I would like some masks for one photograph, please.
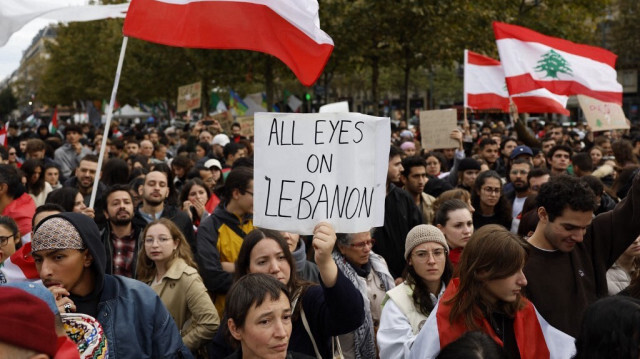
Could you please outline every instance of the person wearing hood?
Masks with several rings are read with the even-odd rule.
[[[306,244],[299,234],[290,232],[281,232],[288,245],[290,251],[295,261],[295,267],[299,278],[308,281],[315,283],[320,283],[319,276],[319,270],[317,265],[307,259]]]
[[[106,255],[97,226],[93,220],[82,214],[65,212],[47,217],[38,224],[32,237],[32,252],[40,278],[56,299],[56,304],[61,312],[74,312],[88,315],[98,319],[106,334],[110,358],[138,358],[142,357],[185,358],[192,358],[191,353],[183,343],[179,332],[169,313],[153,290],[141,282],[120,276],[105,274]]]

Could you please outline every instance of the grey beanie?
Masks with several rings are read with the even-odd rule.
[[[445,249],[448,254],[449,248],[446,242],[445,236],[437,227],[430,225],[421,224],[411,229],[407,235],[405,246],[405,255],[404,253],[405,260],[407,260],[412,250],[417,246],[423,243],[430,242],[434,242],[442,245]]]

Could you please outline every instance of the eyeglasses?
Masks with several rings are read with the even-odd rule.
[[[426,262],[431,255],[434,259],[439,260],[444,258],[446,251],[443,249],[435,249],[431,251],[425,250],[419,250],[412,254],[412,256],[416,258],[417,260],[422,262]]]
[[[14,234],[13,234],[9,236],[0,236],[0,247],[2,247],[6,245],[10,239],[14,237],[16,235]]]
[[[510,174],[514,175],[523,174],[521,175],[526,175],[530,172],[526,170],[515,170],[515,169],[510,171]]]
[[[251,195],[253,198],[254,193],[250,191],[246,190],[245,189],[245,193],[247,193]]]
[[[157,240],[159,244],[165,243],[174,239],[170,238],[171,237],[164,237],[154,238],[150,237],[144,239],[145,244],[153,244]]]
[[[375,239],[369,239],[371,240],[362,241],[364,242],[354,243],[350,244],[351,249],[352,248],[361,250],[365,248],[365,246],[368,246],[373,247],[375,244]]]
[[[487,194],[500,194],[501,190],[500,188],[483,187],[482,190],[484,192]]]

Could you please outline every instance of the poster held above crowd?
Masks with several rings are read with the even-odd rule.
[[[325,220],[333,225],[337,232],[352,233],[365,231],[383,224],[385,189],[389,149],[380,143],[387,143],[390,135],[390,119],[353,113],[294,114],[258,113],[255,117],[255,129],[254,224],[262,227],[310,235],[318,222]]]

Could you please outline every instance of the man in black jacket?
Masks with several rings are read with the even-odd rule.
[[[133,221],[133,227],[143,228],[149,223],[156,219],[162,218],[166,218],[174,222],[181,231],[189,244],[194,255],[196,254],[195,237],[193,225],[188,215],[174,206],[165,204],[165,200],[169,194],[169,185],[167,176],[164,172],[156,171],[151,171],[145,177],[144,183],[139,189],[139,193],[142,198],[142,204],[136,209]]]
[[[403,170],[401,155],[403,150],[391,145],[389,158],[387,182],[387,192],[385,200],[385,210],[384,225],[374,229],[373,237],[376,242],[373,250],[384,257],[388,265],[390,272],[397,282],[399,281],[406,264],[404,257],[404,246],[407,233],[415,226],[422,223],[421,213],[410,194],[404,190],[392,184],[399,181]]]
[[[127,185],[114,185],[108,189],[105,195],[104,214],[108,222],[106,226],[101,232],[101,238],[104,245],[107,256],[106,267],[106,273],[121,275],[131,278],[135,278],[137,255],[139,248],[138,244],[139,235],[144,227],[140,221],[137,226],[133,224],[134,212],[133,201]]]

